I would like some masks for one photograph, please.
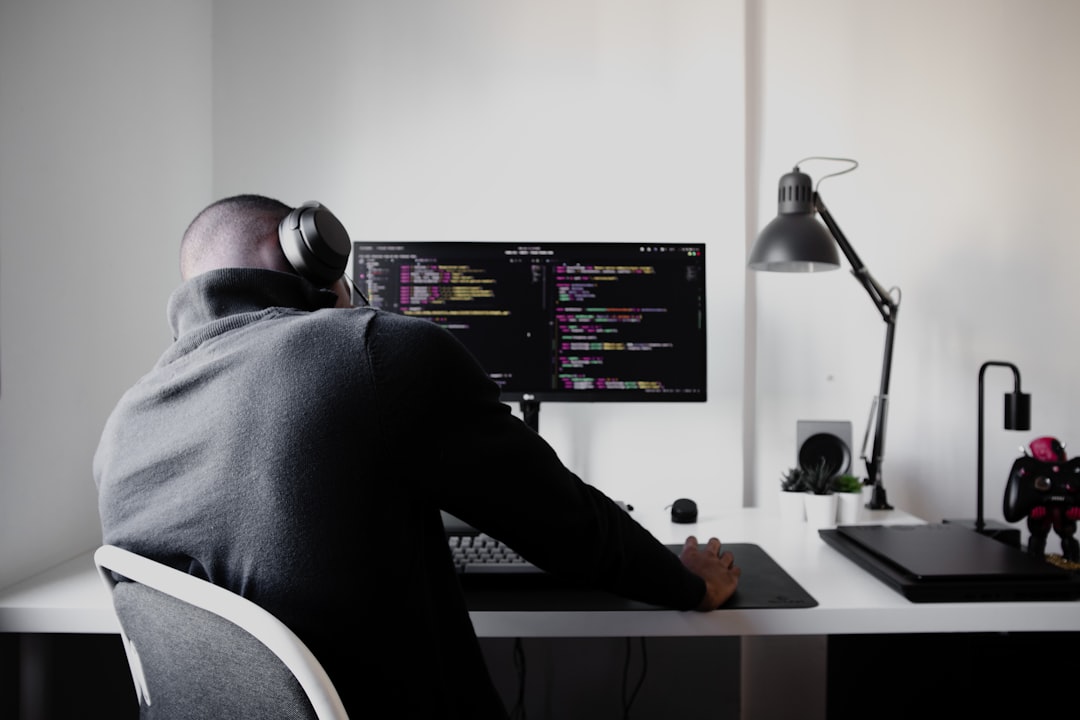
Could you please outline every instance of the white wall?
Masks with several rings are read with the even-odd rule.
[[[170,340],[163,305],[177,278],[177,242],[193,208],[210,200],[210,3],[128,0],[4,2],[0,2],[0,588],[100,543],[100,529],[90,465],[104,419],[121,392],[149,367]]]
[[[1013,389],[1009,370],[991,367],[986,376],[986,515],[997,518],[1009,469],[1021,446],[1040,435],[1054,435],[1080,449],[1075,328],[1080,295],[1074,269],[1080,265],[1075,206],[1080,192],[1080,85],[1076,80],[1080,49],[1073,39],[1080,26],[1080,4],[1066,0],[908,0],[897,2],[771,0],[762,4],[760,165],[760,227],[775,215],[776,182],[800,159],[813,154],[855,157],[862,165],[854,173],[826,180],[820,189],[828,207],[870,271],[885,286],[901,287],[884,475],[891,502],[928,519],[975,516],[978,370],[985,360],[1013,361],[1020,369],[1024,390],[1032,395],[1032,431],[1006,432],[1002,420],[1003,394]],[[850,419],[860,441],[871,399],[878,387],[885,327],[871,301],[846,269],[823,275],[753,274],[757,304],[757,478],[761,504],[770,504],[779,475],[794,459],[796,419]],[[810,162],[802,168],[816,178],[843,166]]]
[[[698,499],[703,514],[742,504],[743,198],[742,7],[740,2],[573,0],[519,3],[490,0],[343,3],[319,0],[305,4],[305,15],[318,20],[301,36],[291,4],[266,7],[258,0],[234,0],[215,4],[215,195],[259,191],[292,203],[318,198],[342,218],[355,240],[426,240],[702,242],[707,244],[710,398],[706,404],[543,405],[539,427],[569,465],[595,486],[636,506],[664,507],[683,494]],[[278,45],[265,39],[286,37],[297,41]]]

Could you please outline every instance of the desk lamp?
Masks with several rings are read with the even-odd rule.
[[[977,509],[974,530],[984,534],[995,534],[988,530],[983,516],[984,492],[984,375],[989,366],[1010,367],[1014,378],[1014,391],[1004,395],[1004,429],[1030,431],[1030,395],[1021,391],[1021,380],[1018,368],[1013,363],[997,361],[986,361],[980,368],[978,379],[979,390],[978,423]]]
[[[874,487],[867,508],[891,510],[882,477],[889,386],[896,318],[899,307],[899,289],[896,299],[872,277],[830,214],[807,174],[801,172],[798,163],[791,172],[781,177],[779,185],[779,215],[762,230],[753,247],[748,262],[748,267],[755,271],[809,272],[838,269],[840,262],[836,248],[837,244],[851,266],[852,273],[870,296],[886,324],[886,332],[880,390],[870,414],[875,430],[872,454],[869,458],[863,453],[868,473],[867,483]],[[824,177],[830,177],[852,171],[859,165],[856,161],[844,158],[811,157],[804,160],[831,160],[851,163],[851,167]],[[814,217],[820,214],[824,227]]]
[[[978,375],[978,441],[976,517],[974,521],[970,519],[944,519],[943,523],[957,523],[1010,545],[1020,548],[1021,536],[1019,528],[995,521],[985,522],[983,511],[984,499],[984,379],[987,369],[994,366],[1011,368],[1014,378],[1014,391],[1004,395],[1004,429],[1009,430],[1030,430],[1030,395],[1021,391],[1021,380],[1018,368],[1013,363],[998,361],[987,361],[981,365]]]

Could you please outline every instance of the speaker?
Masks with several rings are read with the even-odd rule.
[[[343,276],[351,249],[351,243],[347,232],[342,223],[328,209],[316,201],[304,203],[290,212],[279,224],[279,241],[286,258],[298,274],[322,289],[328,287]]]
[[[797,438],[797,463],[800,468],[807,469],[815,467],[823,458],[834,476],[850,473],[852,465],[852,426],[850,421],[805,420],[798,420],[796,432]]]

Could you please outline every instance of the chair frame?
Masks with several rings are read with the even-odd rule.
[[[95,550],[94,561],[101,579],[111,594],[118,581],[112,573],[149,587],[222,617],[253,636],[277,656],[296,678],[320,720],[347,720],[348,715],[332,682],[315,656],[295,634],[276,617],[251,601],[224,588],[119,547],[106,544]],[[121,625],[121,635],[139,701],[150,701],[138,653]]]

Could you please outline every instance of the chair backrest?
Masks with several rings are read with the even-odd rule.
[[[106,544],[93,555],[100,575],[111,593],[140,707],[140,718],[267,718],[344,719],[348,717],[335,688],[315,656],[289,628],[260,606],[221,587],[126,550]]]

